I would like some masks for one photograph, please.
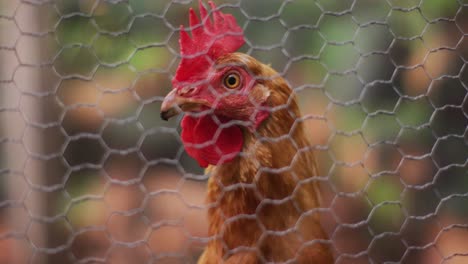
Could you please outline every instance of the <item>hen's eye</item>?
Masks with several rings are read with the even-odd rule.
[[[238,74],[234,73],[229,73],[224,79],[224,83],[225,87],[226,87],[230,89],[234,89],[238,87],[239,87],[240,83],[240,77]]]

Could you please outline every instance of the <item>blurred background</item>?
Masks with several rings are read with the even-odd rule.
[[[178,26],[188,24],[188,8],[197,6],[196,1],[184,0],[161,1],[139,0],[12,0],[0,2],[0,263],[194,263],[207,242],[204,198],[207,176],[184,151],[179,138],[179,119],[164,122],[159,119],[160,103],[171,88],[170,81],[179,62]],[[216,4],[225,12],[233,14],[244,29],[247,43],[241,50],[272,66],[286,78],[299,97],[302,113],[309,116],[307,127],[318,156],[321,175],[329,178],[321,183],[325,197],[323,223],[332,241],[337,263],[468,263],[468,0],[298,0],[278,1],[216,0]]]

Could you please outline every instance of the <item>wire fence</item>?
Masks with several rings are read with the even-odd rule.
[[[188,9],[197,5],[189,0],[156,1],[12,0],[0,4],[0,263],[195,263],[208,242],[205,197],[207,176],[194,160],[185,153],[180,140],[179,118],[166,123],[158,118],[163,97],[171,90],[171,79],[180,60],[178,41],[180,24],[188,25]],[[296,94],[319,165],[319,180],[323,198],[321,217],[337,263],[468,263],[468,2],[464,0],[314,0],[261,1],[227,0],[215,2],[223,12],[233,14],[245,32],[246,43],[241,50],[274,68],[286,79]]]

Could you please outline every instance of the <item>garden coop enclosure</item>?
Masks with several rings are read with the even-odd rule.
[[[142,0],[9,0],[0,2],[0,263],[195,263],[207,242],[204,196],[207,176],[184,151],[179,138],[179,118],[168,123],[160,120],[159,111],[163,97],[171,90],[171,79],[180,60],[178,41],[180,24],[188,25],[188,8],[196,6],[196,0],[148,1]],[[247,42],[241,50],[272,66],[287,80],[298,97],[306,126],[318,159],[323,202],[319,212],[337,263],[468,263],[468,0],[257,0],[219,0],[215,3],[225,12],[233,14],[244,30]]]

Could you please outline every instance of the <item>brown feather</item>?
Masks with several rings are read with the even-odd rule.
[[[247,129],[243,129],[244,139],[243,154],[231,162],[215,167],[209,168],[207,172],[211,174],[208,184],[207,201],[210,207],[208,213],[209,233],[212,238],[198,262],[199,264],[224,263],[245,263],[282,262],[290,261],[294,263],[333,263],[333,258],[326,235],[320,224],[318,214],[314,209],[320,206],[317,182],[314,178],[317,174],[317,167],[312,149],[305,133],[298,106],[292,90],[283,79],[271,68],[244,54],[234,53],[218,59],[217,64],[227,64],[232,63],[243,66],[259,79],[250,96],[261,96],[265,87],[269,90],[268,105],[273,108],[270,115],[254,133]]]

